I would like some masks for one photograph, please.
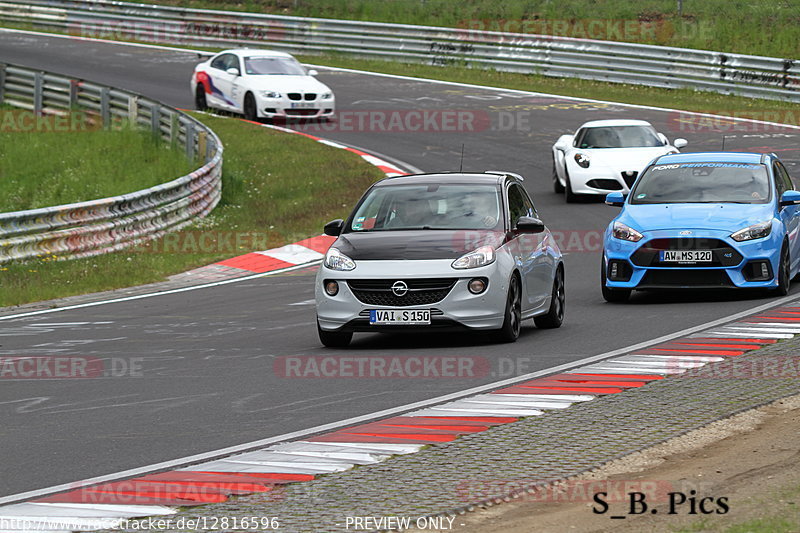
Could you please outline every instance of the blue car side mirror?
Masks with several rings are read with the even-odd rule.
[[[792,190],[786,190],[782,195],[780,199],[780,206],[782,207],[792,205],[796,205],[800,204],[800,191]]]
[[[605,201],[606,204],[611,206],[620,207],[624,205],[625,199],[625,195],[620,192],[614,192],[607,194]]]

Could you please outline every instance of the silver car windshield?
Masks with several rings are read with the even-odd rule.
[[[655,147],[664,146],[663,142],[658,136],[656,131],[651,126],[615,126],[611,127],[595,127],[587,128],[579,139],[578,148],[589,149],[616,148],[649,147]]]
[[[248,57],[244,58],[245,68],[246,75],[299,75],[303,76],[307,75],[305,68],[293,58],[273,57]]]
[[[730,203],[761,204],[770,202],[771,190],[766,166],[761,164],[702,162],[694,163],[666,164],[651,166],[637,182],[631,194],[631,204],[673,203]]]
[[[401,230],[439,229],[492,230],[502,226],[502,212],[498,188],[493,185],[434,184],[430,185],[398,185],[375,187],[360,205],[352,220],[349,230],[355,232]]]

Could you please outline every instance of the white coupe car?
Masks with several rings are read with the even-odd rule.
[[[195,97],[195,106],[201,110],[212,108],[242,114],[251,121],[260,118],[331,118],[335,111],[335,98],[330,88],[315,78],[317,71],[308,70],[289,54],[274,51],[251,49],[235,49],[221,52],[196,66],[191,82],[191,89]]]
[[[642,120],[598,120],[584,123],[573,135],[562,135],[552,147],[553,163],[553,184],[555,193],[564,193],[567,202],[576,201],[579,195],[605,195],[611,192],[628,193],[640,171],[654,158],[665,154],[676,153],[689,143],[684,139],[676,138],[671,145],[666,136],[656,131],[650,123]]]

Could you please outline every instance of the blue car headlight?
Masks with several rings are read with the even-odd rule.
[[[618,239],[633,242],[637,242],[643,238],[642,234],[636,230],[620,222],[614,222],[612,229],[612,236]]]
[[[733,233],[730,237],[735,241],[739,242],[762,238],[766,237],[771,234],[772,225],[772,221],[768,221],[749,226]]]

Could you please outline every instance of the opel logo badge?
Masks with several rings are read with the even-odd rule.
[[[397,281],[390,287],[394,295],[400,297],[404,296],[408,291],[408,287],[406,283],[402,281]]]

